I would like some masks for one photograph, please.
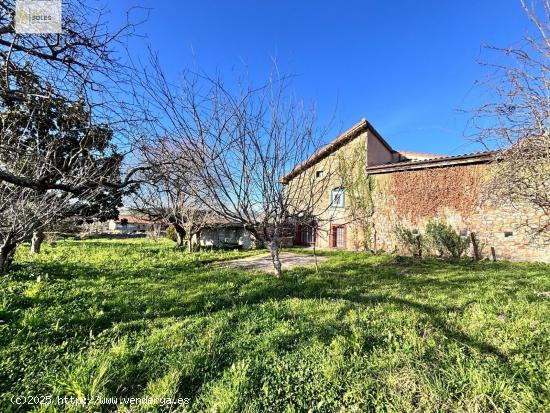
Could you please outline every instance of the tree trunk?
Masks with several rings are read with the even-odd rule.
[[[282,276],[282,264],[279,257],[280,249],[278,238],[275,235],[270,242],[269,247],[274,268],[276,272],[276,277],[279,278]]]
[[[371,249],[369,247],[370,243],[370,230],[369,223],[367,222],[362,222],[363,242],[363,251],[367,252]]]
[[[183,245],[184,247],[186,237],[185,236],[185,230],[180,225],[176,224],[173,225],[176,232],[177,243],[177,247],[179,248],[183,248]]]
[[[188,239],[188,252],[191,253],[193,252],[192,236],[191,235]]]
[[[317,260],[316,245],[316,237],[315,237],[313,245],[313,253],[314,257],[315,267],[317,273],[319,272],[318,259]]]
[[[45,237],[43,231],[41,230],[37,230],[33,232],[33,233],[30,250],[31,254],[39,254],[41,249],[41,246],[43,242]]]
[[[471,242],[473,254],[473,257],[474,261],[480,261],[481,259],[481,253],[479,243],[476,234],[473,232],[471,232],[470,235]]]
[[[184,243],[184,238],[180,232],[176,231],[176,239],[177,247],[179,248],[183,247]]]
[[[5,244],[0,247],[0,274],[5,272],[9,267],[12,263],[14,254],[15,254],[16,246],[15,244]]]
[[[422,258],[422,245],[421,236],[419,233],[416,237],[416,243],[415,241],[416,247],[416,252],[415,256],[420,259]]]

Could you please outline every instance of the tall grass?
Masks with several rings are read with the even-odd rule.
[[[529,412],[544,411],[549,402],[549,309],[550,273],[549,265],[428,261],[420,262],[356,253],[333,253],[318,272],[311,268],[289,270],[280,281],[268,274],[220,268],[216,263],[255,252],[217,252],[189,254],[173,250],[170,243],[139,240],[61,241],[55,246],[45,246],[43,254],[31,256],[20,250],[13,270],[0,281],[0,411],[115,411],[114,405],[62,406],[16,406],[9,400],[16,395],[42,395],[84,397],[131,397],[186,398],[190,403],[167,406],[141,404],[118,406],[119,411],[288,411],[386,411]]]

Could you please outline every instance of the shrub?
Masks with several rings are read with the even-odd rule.
[[[172,241],[177,242],[177,236],[175,228],[171,225],[166,229],[166,238],[170,239]]]
[[[435,250],[437,250],[440,256],[449,255],[453,258],[458,259],[467,251],[470,245],[470,239],[466,237],[463,237],[449,225],[436,221],[429,221],[426,226],[426,234],[430,244]]]
[[[406,250],[415,257],[422,257],[422,247],[421,238],[420,234],[415,233],[409,229],[399,224],[394,227],[394,232],[397,238],[398,244]]]

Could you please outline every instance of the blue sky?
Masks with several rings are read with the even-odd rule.
[[[175,80],[178,73],[196,63],[204,70],[227,73],[247,71],[259,79],[267,77],[274,57],[283,73],[296,75],[293,88],[305,100],[315,102],[321,123],[327,122],[334,116],[334,134],[349,127],[363,117],[367,118],[395,149],[454,154],[479,149],[464,137],[468,116],[458,110],[474,107],[480,100],[480,93],[474,86],[475,79],[483,78],[485,72],[475,61],[485,55],[481,47],[483,42],[505,47],[521,39],[529,25],[518,0],[362,1],[267,0],[227,1],[202,0],[176,1],[119,0],[110,3],[112,23],[116,24],[124,9],[137,3],[151,8],[149,19],[138,31],[147,37],[132,42],[130,49],[134,56],[145,55],[145,44],[157,50],[168,74]]]

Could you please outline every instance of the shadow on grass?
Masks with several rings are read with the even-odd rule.
[[[448,323],[444,315],[450,312],[461,313],[472,301],[462,305],[430,305],[390,294],[364,293],[366,291],[395,285],[411,294],[421,290],[425,287],[449,293],[456,289],[479,285],[484,279],[484,274],[510,268],[507,263],[472,266],[468,263],[462,263],[389,261],[381,264],[371,265],[359,262],[326,264],[318,274],[312,269],[289,270],[281,280],[275,280],[269,275],[261,273],[250,278],[250,273],[235,270],[213,271],[208,266],[212,259],[174,264],[167,263],[156,268],[160,273],[153,276],[142,270],[129,270],[119,273],[114,269],[63,263],[26,264],[16,266],[13,273],[16,278],[18,273],[29,274],[46,273],[54,280],[79,280],[82,286],[93,286],[103,277],[108,279],[110,283],[96,293],[96,301],[112,301],[103,307],[106,314],[93,320],[86,317],[74,317],[70,323],[74,325],[82,324],[99,331],[116,323],[163,317],[189,317],[224,311],[245,305],[255,305],[294,298],[308,300],[323,299],[347,301],[355,306],[373,306],[381,304],[390,304],[420,313],[445,336],[487,354],[506,360],[506,356],[493,346],[471,338]],[[186,281],[190,281],[192,298],[184,301],[179,301],[172,296],[163,294],[165,278],[169,280],[168,289],[178,288],[178,283],[185,288]],[[232,279],[232,288],[201,291],[201,279],[217,284]],[[147,283],[148,298],[132,301],[140,279]],[[74,296],[58,297],[52,296],[41,300],[42,304],[70,302]],[[441,280],[435,276],[438,271],[458,271],[457,276],[450,280]],[[136,282],[135,287],[126,283],[116,286],[116,280],[129,280]],[[261,281],[251,289],[246,287],[253,282],[255,277],[261,277]],[[175,275],[182,273],[187,275],[170,281]],[[525,283],[515,279],[519,289]],[[466,274],[475,269],[476,277]]]
[[[460,314],[477,301],[454,299],[452,295],[460,295],[463,289],[482,291],[499,286],[512,279],[515,290],[524,290],[530,281],[518,277],[510,263],[492,263],[446,262],[434,260],[420,262],[399,258],[353,255],[352,261],[347,254],[333,254],[332,258],[322,265],[319,274],[313,268],[299,268],[287,271],[281,280],[267,274],[215,268],[211,265],[214,259],[208,256],[183,262],[171,262],[167,260],[146,268],[118,269],[115,264],[98,266],[61,262],[28,263],[16,265],[10,275],[15,280],[34,280],[37,274],[48,274],[54,285],[51,294],[21,301],[21,308],[71,305],[75,301],[82,299],[70,317],[64,320],[64,328],[77,334],[97,335],[116,324],[147,320],[152,321],[166,318],[185,319],[196,316],[210,316],[220,312],[229,314],[236,309],[295,299],[304,300],[334,300],[343,303],[341,316],[357,308],[370,308],[381,305],[388,305],[416,313],[444,337],[488,356],[495,357],[508,368],[510,377],[517,377],[518,366],[496,347],[467,334],[447,319],[449,313]],[[296,342],[305,342],[314,335],[328,346],[336,333],[348,338],[353,334],[345,324],[310,318],[306,329],[281,338],[273,347],[279,352],[289,351]],[[382,338],[372,334],[363,350],[368,352],[383,343]],[[426,303],[425,290],[443,295],[448,298]],[[78,286],[73,294],[62,294],[63,284],[70,282]],[[202,381],[189,377],[184,383],[196,390],[202,385]],[[528,267],[532,273],[543,275],[548,267],[532,265]],[[223,367],[239,359],[239,354],[226,354]],[[68,332],[64,331],[50,336],[53,343],[63,340]],[[101,305],[101,312],[95,313],[87,312],[87,305]],[[240,323],[239,316],[233,315],[228,321],[228,325]],[[156,248],[148,248],[146,253],[155,255]],[[508,295],[512,291],[503,289],[499,293]],[[11,317],[10,322],[19,323],[18,317]],[[56,293],[55,283],[59,283],[60,294]],[[235,332],[228,329],[228,337]],[[528,375],[520,374],[519,380]]]

